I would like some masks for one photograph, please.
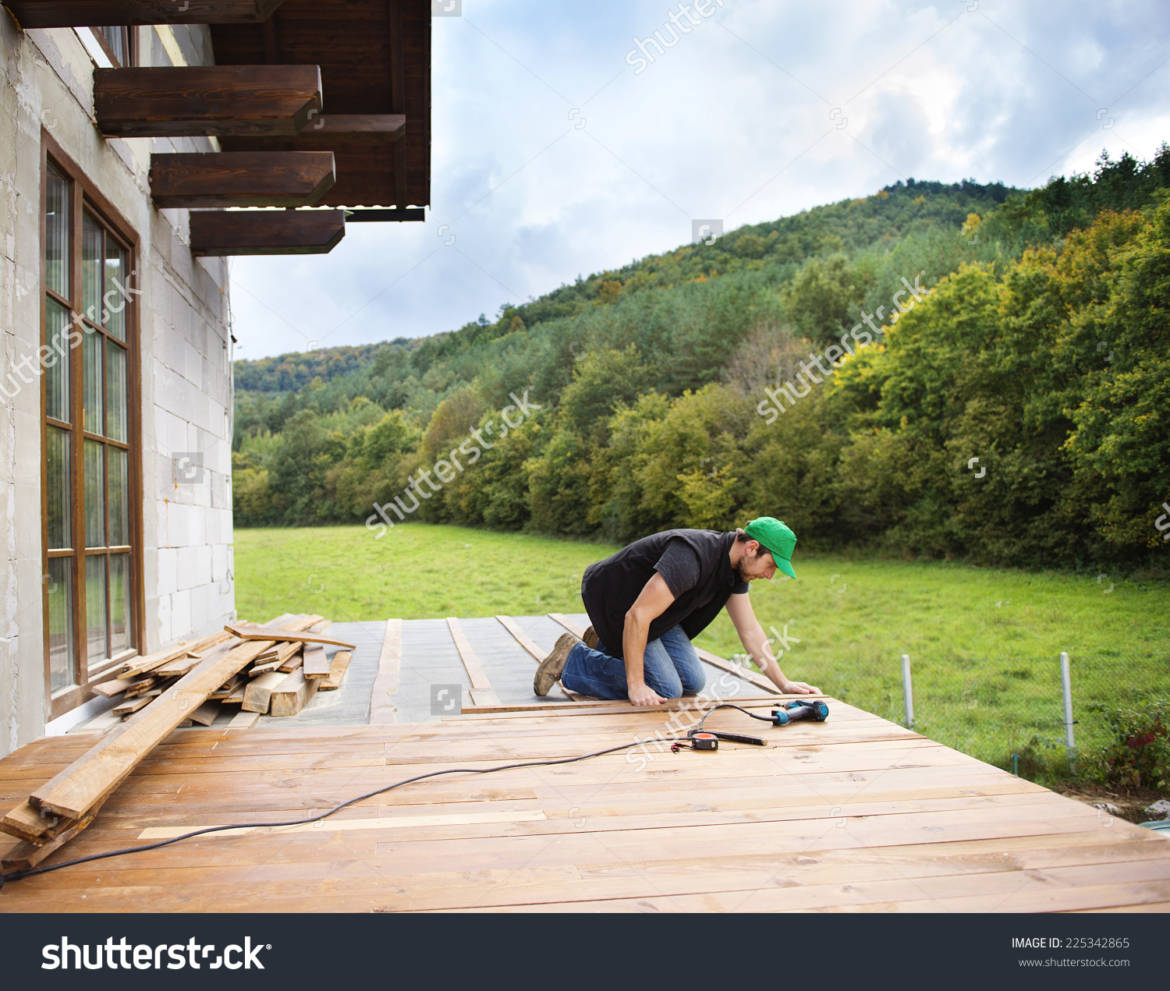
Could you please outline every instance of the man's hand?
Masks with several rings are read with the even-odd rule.
[[[661,697],[644,683],[643,684],[631,687],[628,691],[628,699],[634,706],[643,707],[648,707],[663,704],[666,700]]]
[[[781,689],[782,694],[811,694],[818,695],[823,694],[819,689],[804,682],[789,681],[785,681]]]

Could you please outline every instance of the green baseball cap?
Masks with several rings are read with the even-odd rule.
[[[794,533],[786,524],[772,517],[764,516],[750,521],[744,529],[746,534],[757,541],[771,554],[778,569],[793,579],[797,577],[790,561],[797,539]]]

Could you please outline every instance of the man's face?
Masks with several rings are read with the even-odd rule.
[[[755,541],[749,541],[739,565],[739,573],[743,580],[750,581],[761,578],[771,580],[776,572],[777,568],[771,553]]]

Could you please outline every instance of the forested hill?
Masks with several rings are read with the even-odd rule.
[[[981,213],[1002,202],[1011,190],[1001,184],[919,182],[911,178],[866,197],[819,207],[777,221],[741,227],[707,243],[690,244],[567,284],[528,303],[501,306],[493,322],[483,316],[455,331],[412,341],[400,338],[391,342],[290,353],[258,360],[235,362],[235,383],[238,390],[280,392],[299,389],[319,377],[323,382],[366,366],[384,349],[407,354],[425,341],[423,362],[554,318],[575,316],[585,307],[613,302],[618,297],[745,270],[771,269],[782,279],[809,257],[835,251],[852,253],[875,244],[889,243],[911,233],[936,229],[957,230],[971,212]]]
[[[622,539],[672,525],[730,526],[760,512],[785,517],[807,547],[880,546],[906,553],[1032,564],[1107,562],[1158,567],[1163,546],[1159,506],[1170,497],[1170,320],[1170,151],[1165,146],[1151,163],[1102,158],[1092,174],[1061,178],[1027,193],[995,185],[906,181],[866,196],[726,233],[709,244],[688,245],[568,284],[542,297],[435,336],[238,363],[233,490],[237,525],[365,522],[376,539],[405,518]]]

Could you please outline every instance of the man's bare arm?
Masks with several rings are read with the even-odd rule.
[[[667,609],[675,598],[660,573],[656,572],[646,584],[635,601],[625,615],[623,634],[623,652],[627,681],[627,691],[630,702],[637,706],[648,706],[660,704],[666,701],[646,685],[644,675],[644,655],[650,623]]]
[[[790,681],[781,670],[776,660],[770,643],[750,604],[750,598],[747,593],[731,594],[726,607],[729,615],[744,647],[763,672],[783,694],[822,694],[819,689],[804,682]]]

